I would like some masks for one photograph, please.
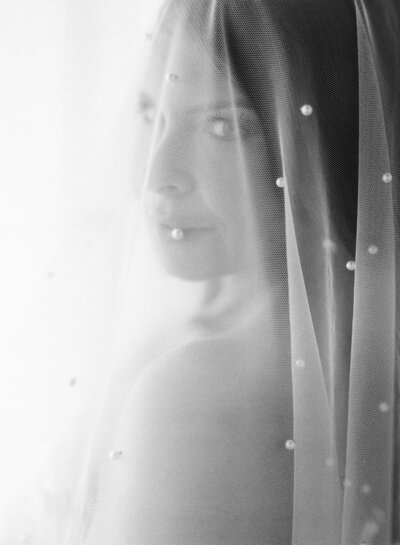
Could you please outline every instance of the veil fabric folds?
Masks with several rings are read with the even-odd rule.
[[[109,175],[132,183],[132,213],[123,262],[124,288],[109,377],[82,459],[82,472],[63,545],[392,545],[400,542],[399,465],[399,403],[400,161],[400,3],[388,0],[167,0],[155,14],[153,27],[144,29],[146,60],[141,78],[136,71],[111,154]]]

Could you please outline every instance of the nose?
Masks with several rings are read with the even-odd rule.
[[[190,138],[187,134],[169,131],[169,133],[165,133],[157,144],[150,158],[147,173],[147,187],[150,191],[171,196],[179,197],[192,192],[196,185],[193,170],[193,163],[190,150],[191,147]]]

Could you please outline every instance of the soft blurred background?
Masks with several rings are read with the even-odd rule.
[[[28,544],[61,545],[71,507],[74,482],[87,436],[86,432],[109,364],[113,329],[121,295],[120,278],[132,213],[131,187],[116,175],[99,175],[122,111],[140,70],[146,31],[150,31],[157,0],[15,0],[0,3],[0,370],[0,545]]]

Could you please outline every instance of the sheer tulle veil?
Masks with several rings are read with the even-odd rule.
[[[154,9],[153,24],[144,28],[140,68],[132,67],[132,85],[95,176],[114,180],[116,189],[130,186],[129,200],[120,201],[118,260],[113,261],[119,282],[109,292],[118,301],[109,320],[109,371],[101,394],[92,397],[75,470],[79,474],[64,523],[63,545],[388,545],[400,542],[399,501],[399,284],[400,280],[399,199],[400,167],[400,4],[395,0],[169,0]]]

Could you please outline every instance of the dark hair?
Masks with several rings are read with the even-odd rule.
[[[275,179],[283,174],[275,111],[284,111],[290,134],[295,140],[296,149],[306,146],[303,153],[297,152],[295,168],[297,178],[308,178],[310,170],[310,150],[316,145],[322,160],[329,208],[339,244],[345,248],[348,256],[354,256],[357,215],[358,164],[358,69],[356,20],[353,2],[349,0],[233,0],[168,0],[164,8],[164,16],[172,10],[185,18],[185,22],[196,34],[217,65],[223,70],[227,62],[237,84],[250,100],[262,123],[268,145],[269,197],[271,189],[280,198],[281,190],[273,188]],[[299,104],[311,103],[318,114],[318,131],[305,133],[299,120]],[[301,184],[297,184],[294,213],[303,217],[306,213],[301,190]],[[335,209],[339,211],[340,220],[335,222]],[[257,199],[262,197],[261,188],[257,188]],[[210,32],[210,15],[213,24]]]

